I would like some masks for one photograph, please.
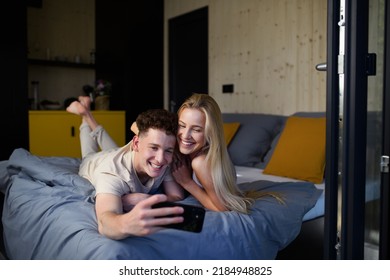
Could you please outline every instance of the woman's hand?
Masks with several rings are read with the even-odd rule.
[[[188,182],[192,180],[192,169],[190,164],[190,160],[185,156],[180,154],[176,154],[172,163],[172,174],[177,183],[178,183],[183,186],[185,186]]]

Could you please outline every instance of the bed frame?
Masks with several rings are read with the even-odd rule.
[[[3,225],[1,221],[0,224],[0,252],[5,258],[6,256],[4,244],[3,235]],[[0,192],[0,217],[2,217],[3,208],[4,200],[4,194]]]
[[[281,260],[320,260],[324,259],[324,216],[318,218],[303,222],[300,234],[297,237],[297,238],[284,249],[278,252],[276,259]]]

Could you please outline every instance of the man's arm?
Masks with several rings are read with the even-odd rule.
[[[185,210],[181,207],[167,207],[156,209],[150,208],[157,203],[167,201],[167,196],[163,195],[154,195],[140,202],[128,213],[123,213],[122,198],[112,194],[98,194],[96,197],[96,201],[95,206],[99,233],[109,238],[120,240],[132,235],[139,236],[144,236],[155,232],[161,229],[161,226],[170,224],[183,222],[183,216],[167,217],[162,217],[169,215],[181,215]]]

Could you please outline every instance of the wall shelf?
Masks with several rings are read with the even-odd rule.
[[[78,68],[91,69],[95,69],[95,64],[79,63],[70,62],[64,61],[46,60],[40,59],[28,59],[28,64],[31,65],[49,66],[54,67],[61,67]]]

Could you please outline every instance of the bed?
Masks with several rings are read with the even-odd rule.
[[[42,260],[55,259],[67,260],[102,259],[106,260],[123,259],[176,259],[180,260],[213,259],[275,259],[278,253],[293,241],[299,233],[304,219],[308,219],[311,211],[315,211],[323,192],[312,183],[287,180],[283,181],[261,180],[257,177],[244,179],[245,172],[251,172],[250,168],[243,167],[237,171],[240,179],[239,184],[242,189],[254,188],[280,192],[286,203],[281,205],[276,199],[269,197],[257,201],[248,216],[234,212],[220,212],[206,211],[203,229],[199,234],[173,229],[165,229],[146,237],[130,237],[119,241],[108,239],[98,233],[94,207],[94,187],[77,173],[80,160],[76,158],[60,157],[41,157],[33,155],[26,150],[20,148],[15,150],[8,160],[0,162],[0,175],[1,189],[5,196],[2,218],[4,230],[4,242],[7,258],[12,259],[38,259]],[[181,202],[189,204],[200,205],[193,197],[189,196]]]
[[[0,189],[3,194],[4,203],[2,217],[5,253],[9,259],[105,259],[176,259],[180,260],[217,259],[322,259],[324,203],[325,133],[324,112],[312,113],[301,112],[288,116],[261,114],[247,114],[233,113],[223,114],[226,141],[230,156],[236,168],[238,185],[242,189],[255,189],[280,192],[286,204],[280,204],[274,197],[267,197],[256,202],[248,216],[234,212],[220,212],[206,211],[203,229],[199,234],[172,229],[164,229],[155,234],[145,237],[131,237],[118,241],[108,239],[98,233],[94,207],[94,188],[90,183],[77,174],[80,160],[76,158],[60,157],[42,157],[34,155],[23,149],[16,149],[8,160],[0,162]],[[201,206],[193,197],[189,196],[181,202]]]

